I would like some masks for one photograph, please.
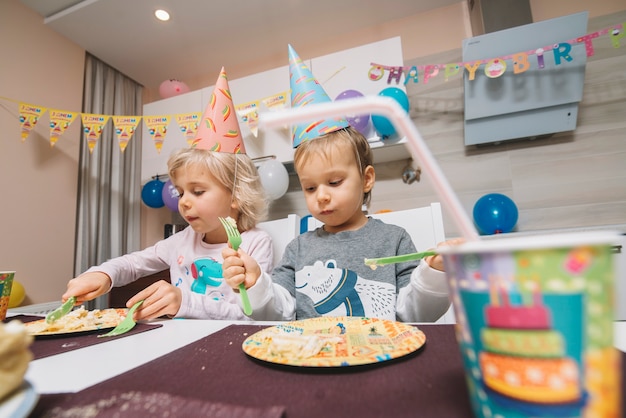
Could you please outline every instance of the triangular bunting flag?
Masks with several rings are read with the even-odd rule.
[[[249,128],[254,137],[258,137],[258,120],[259,118],[258,113],[259,101],[255,101],[236,106],[237,113],[241,119]]]
[[[49,109],[50,125],[50,145],[54,146],[60,137],[72,123],[78,115],[78,113],[67,111],[60,110],[56,109]]]
[[[92,114],[85,114],[81,114],[83,127],[83,131],[85,135],[90,153],[92,153],[95,146],[103,131],[104,127],[110,118],[110,115]]]
[[[154,142],[155,148],[159,154],[162,148],[163,142],[167,133],[167,128],[170,120],[168,115],[159,115],[157,116],[144,116],[144,121],[148,129],[148,131]]]
[[[21,139],[23,143],[31,131],[35,126],[39,120],[42,115],[46,112],[47,108],[39,106],[23,103],[19,103],[19,110],[21,126]]]
[[[128,143],[132,138],[140,121],[141,121],[141,116],[112,116],[116,134],[121,152],[123,153]]]
[[[175,115],[176,121],[188,144],[190,146],[192,145],[197,133],[202,114],[201,112],[191,112],[193,113],[177,114]]]

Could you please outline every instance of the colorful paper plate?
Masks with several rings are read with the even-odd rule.
[[[319,317],[282,324],[264,329],[247,338],[242,346],[244,352],[254,358],[276,364],[309,367],[336,367],[362,365],[377,363],[399,358],[416,351],[425,344],[426,338],[423,332],[416,327],[399,322],[382,319],[357,317]],[[277,342],[293,341],[297,343],[300,336],[304,346],[313,340],[317,343],[322,340],[323,345],[313,350],[313,355],[303,355],[303,351],[297,348],[292,351],[285,349],[284,345],[277,349]]]
[[[99,311],[103,318],[97,318],[92,321],[87,321],[83,324],[73,324],[72,328],[68,329],[63,328],[51,330],[45,329],[46,324],[44,319],[28,322],[24,324],[29,334],[37,337],[41,336],[55,336],[74,335],[80,333],[94,332],[100,330],[107,330],[116,327],[125,317],[129,309],[123,308],[111,308],[109,309],[104,309]],[[109,315],[112,313],[116,313],[118,315]],[[106,319],[111,317],[115,319]]]

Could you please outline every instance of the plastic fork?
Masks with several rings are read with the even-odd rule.
[[[218,218],[224,227],[227,234],[229,244],[236,252],[241,244],[242,240],[241,236],[236,226],[229,220],[220,217]],[[252,315],[252,309],[244,283],[242,283],[238,286],[241,297],[245,315]]]
[[[138,307],[142,304],[144,300],[140,300],[140,301],[136,303],[131,307],[127,313],[126,317],[113,329],[106,334],[98,335],[98,337],[107,337],[120,335],[125,333],[131,330],[137,324],[133,318],[134,313]]]
[[[364,260],[365,264],[374,268],[379,266],[397,263],[418,260],[433,255],[437,255],[436,251],[429,250],[429,251],[414,253],[403,255],[394,256],[379,258],[367,258]]]

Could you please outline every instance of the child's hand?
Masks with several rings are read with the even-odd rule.
[[[156,282],[139,292],[126,302],[128,309],[141,300],[145,300],[134,313],[134,320],[150,319],[157,318],[166,315],[171,316],[175,316],[179,310],[182,302],[182,292],[179,288],[164,280]]]
[[[229,247],[225,247],[222,251],[222,255],[224,259],[222,266],[223,276],[227,284],[237,292],[239,284],[244,283],[246,289],[254,286],[261,274],[261,268],[254,258],[251,257],[240,249],[236,251]]]
[[[443,257],[440,255],[433,256],[429,256],[424,259],[427,264],[432,268],[441,271],[445,271],[443,260]],[[466,241],[462,238],[455,238],[438,243],[437,247],[445,246],[450,245],[458,245],[463,243]]]
[[[91,300],[108,292],[112,284],[110,277],[106,274],[102,272],[87,272],[89,273],[84,273],[75,278],[71,279],[68,283],[66,292],[62,296],[62,301],[65,302],[70,296],[75,296],[78,304]]]

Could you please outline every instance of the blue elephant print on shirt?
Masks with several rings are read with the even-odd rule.
[[[222,264],[212,259],[200,259],[192,262],[191,269],[192,277],[195,279],[191,287],[191,291],[201,294],[206,294],[207,286],[219,288],[223,281],[223,277]]]
[[[324,263],[320,261],[316,261],[313,266],[306,266],[296,273],[296,291],[305,294],[313,301],[315,309],[320,315],[337,316],[362,316],[395,318],[395,287],[392,285],[362,278],[353,270],[337,268],[335,260],[329,260]]]

